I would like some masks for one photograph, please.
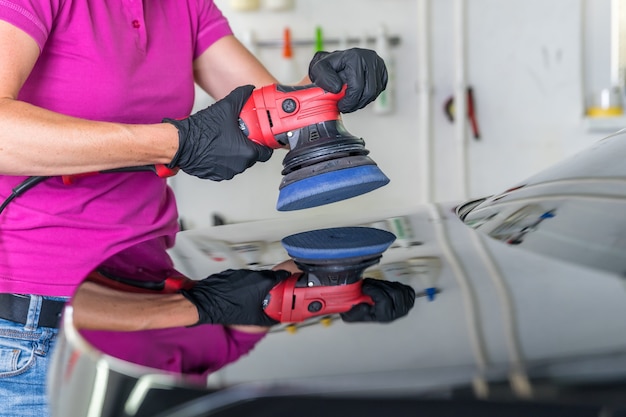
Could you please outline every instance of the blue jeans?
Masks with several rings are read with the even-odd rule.
[[[49,415],[46,394],[46,374],[58,330],[54,328],[37,327],[42,297],[38,296],[31,296],[27,321],[25,325],[6,320],[0,318],[0,417],[45,417]],[[59,297],[45,297],[58,300],[67,300]]]

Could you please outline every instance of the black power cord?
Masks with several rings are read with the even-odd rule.
[[[11,194],[4,200],[0,206],[0,214],[7,207],[9,203],[22,194],[31,188],[49,178],[48,176],[31,176],[19,184],[13,189]]]
[[[111,173],[132,172],[149,171],[153,172],[158,176],[162,178],[166,178],[174,175],[178,172],[178,168],[168,168],[167,166],[159,164],[160,165],[146,165],[142,166],[118,168],[99,171],[99,173]],[[51,176],[31,176],[15,187],[12,192],[0,205],[0,214],[11,201],[31,188],[49,178]]]

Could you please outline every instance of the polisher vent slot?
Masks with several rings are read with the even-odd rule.
[[[313,141],[319,139],[320,137],[319,131],[316,129],[311,129],[309,133],[309,141]]]
[[[273,123],[270,112],[269,110],[266,110],[267,115],[270,128],[274,127],[273,126]]]

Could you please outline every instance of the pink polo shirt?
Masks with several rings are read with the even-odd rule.
[[[165,117],[184,117],[191,111],[194,95],[192,63],[204,50],[221,37],[232,33],[227,21],[212,1],[208,0],[0,0],[0,18],[23,30],[38,43],[41,55],[20,93],[19,99],[63,114],[94,120],[130,123],[158,123]],[[171,246],[178,228],[174,198],[165,181],[148,172],[95,175],[78,179],[74,185],[64,185],[59,177],[50,178],[17,198],[0,215],[0,292],[30,293],[54,296],[70,296],[79,282],[102,261],[125,248],[147,240],[157,240],[162,251]],[[24,177],[0,176],[0,201],[4,200]]]
[[[201,325],[196,327],[149,330],[134,332],[115,332],[82,330],[81,334],[89,343],[108,355],[136,364],[179,374],[185,374],[192,382],[205,383],[208,375],[239,359],[241,356],[249,354],[256,344],[264,337],[266,333],[252,333],[242,332],[231,328],[214,325]]]

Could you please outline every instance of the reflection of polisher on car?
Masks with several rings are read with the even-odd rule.
[[[84,416],[96,405],[103,416],[128,414],[128,404],[141,404],[142,399],[133,402],[139,386],[141,396],[156,387],[167,387],[157,398],[145,398],[159,404],[170,395],[175,384],[183,384],[189,389],[197,385],[202,391],[209,375],[237,358],[237,352],[246,351],[262,337],[234,325],[217,314],[211,326],[190,325],[167,328],[111,329],[109,320],[104,327],[78,317],[93,307],[90,297],[111,294],[110,289],[124,292],[126,297],[135,298],[133,293],[164,296],[163,300],[179,298],[166,295],[189,292],[202,285],[202,281],[211,286],[211,276],[199,281],[189,279],[173,270],[168,260],[152,256],[153,240],[130,247],[112,256],[87,278],[86,285],[80,287],[65,313],[49,379],[51,408],[55,416]],[[390,232],[366,227],[346,227],[308,231],[285,237],[282,241],[283,246],[301,268],[303,272],[292,273],[285,271],[278,284],[254,296],[258,303],[246,305],[269,323],[306,321],[309,317],[340,313],[343,321],[368,321],[387,322],[406,316],[413,306],[415,294],[412,288],[400,283],[360,277],[367,266],[376,264],[395,238]],[[217,283],[232,281],[240,271],[245,274],[258,271],[230,270]],[[254,288],[243,288],[225,295],[238,297],[249,290],[255,292]],[[116,305],[99,302],[106,310]],[[239,310],[238,304],[230,307]],[[155,415],[149,412],[140,415]]]
[[[312,317],[347,312],[354,306],[361,303],[373,304],[372,298],[362,293],[363,271],[367,268],[378,263],[383,253],[396,239],[392,233],[378,229],[362,227],[343,227],[317,230],[291,235],[282,240],[283,245],[302,272],[291,276],[274,287],[270,292],[264,303],[264,312],[278,322],[300,322]]]
[[[269,85],[253,91],[240,112],[239,126],[250,140],[274,149],[286,147],[290,148],[283,161],[283,179],[279,187],[280,191],[276,207],[281,211],[296,210],[318,206],[354,197],[374,190],[387,184],[389,180],[368,155],[369,151],[365,149],[363,140],[350,134],[343,125],[337,104],[345,93],[345,87],[340,93],[334,94],[312,85],[294,87],[278,85]],[[148,165],[100,171],[106,173],[141,171],[152,171],[160,177],[168,177],[176,174],[177,169],[171,169],[163,165]],[[45,176],[35,176],[29,178],[14,188],[13,192],[0,206],[0,212],[16,197],[49,177]],[[76,178],[97,174],[97,172],[62,176],[64,183],[71,184]]]
[[[414,292],[400,283],[362,278],[365,269],[378,263],[383,253],[395,240],[395,236],[387,231],[365,227],[340,227],[309,231],[287,236],[281,242],[302,272],[290,275],[274,286],[265,297],[262,307],[266,315],[276,322],[295,323],[316,317],[349,312],[354,306],[361,304],[373,305],[374,301],[371,296],[363,293],[362,288],[364,284],[376,287],[376,291],[385,291],[392,295],[407,296],[407,300],[399,300],[397,308],[406,308],[401,317],[413,306]],[[111,265],[120,264],[119,260],[104,265],[88,277],[89,281],[124,291],[168,293],[191,291],[198,283],[170,270],[165,278],[162,271],[150,272],[150,266],[132,267],[139,275],[131,278]],[[377,321],[391,321],[394,317],[372,318]],[[226,270],[225,280],[231,279]]]

